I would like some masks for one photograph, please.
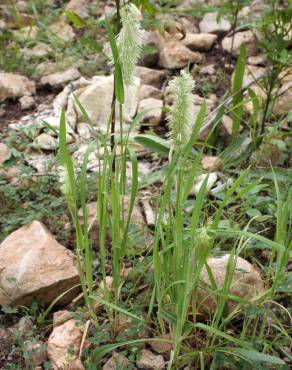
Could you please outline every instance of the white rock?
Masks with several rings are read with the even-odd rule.
[[[250,301],[255,298],[258,294],[262,293],[264,289],[263,281],[258,271],[247,261],[240,257],[236,257],[235,266],[234,273],[233,273],[231,286],[229,291],[233,295],[244,299]],[[199,312],[204,313],[214,313],[217,306],[217,302],[216,295],[206,289],[202,288],[204,283],[206,287],[210,287],[210,281],[208,273],[205,266],[204,266],[201,272],[200,277],[202,285],[199,289],[199,302],[203,303],[199,306]],[[213,274],[216,284],[219,289],[223,287],[226,275],[227,265],[230,255],[227,254],[221,257],[211,257],[207,258],[207,262]],[[236,302],[229,302],[229,308],[233,310],[236,306]]]
[[[218,15],[215,11],[211,13],[206,13],[203,18],[199,24],[200,32],[203,33],[207,33],[224,34],[231,30],[231,25],[229,21],[222,17],[217,21]]]
[[[36,66],[36,70],[37,74],[39,77],[44,76],[55,73],[58,68],[58,67],[57,63],[53,62],[45,61],[40,63]]]
[[[18,334],[18,338],[24,341],[26,339],[27,339],[34,330],[34,323],[31,317],[29,316],[24,316],[20,318],[20,319],[17,323],[7,330],[9,331],[9,332]]]
[[[266,68],[250,65],[246,65],[245,72],[244,70],[243,85],[244,87],[249,85],[253,82],[254,82],[251,86],[250,87],[254,92],[260,102],[263,102],[266,98],[266,94],[263,88],[256,82],[255,81],[266,72]],[[248,101],[244,106],[244,109],[248,112],[253,112],[253,105],[252,101]],[[234,81],[234,72],[232,76],[232,81]]]
[[[68,4],[66,6],[65,10],[70,10],[72,11],[82,19],[83,19],[89,16],[86,6],[89,3],[85,0],[70,0]]]
[[[18,11],[23,13],[27,12],[28,8],[28,5],[26,1],[20,0],[16,2],[15,7],[16,7]]]
[[[28,343],[24,345],[24,349],[23,350],[26,355],[25,360],[27,367],[30,368],[42,365],[45,361],[47,358],[47,344],[41,341],[36,341],[38,342],[28,342]]]
[[[233,119],[226,115],[223,115],[222,118],[222,122],[221,129],[222,135],[232,136],[233,126]],[[239,131],[240,133],[243,129],[243,126],[241,125],[240,124]]]
[[[53,128],[57,130],[59,130],[60,122],[60,115],[54,115],[54,112],[51,112],[51,114],[44,118],[40,117],[40,118],[37,122],[39,126],[40,127],[44,127],[43,121],[44,121],[50,125]],[[68,117],[66,117],[66,126],[67,134],[74,134],[74,131],[72,127],[69,123],[68,121]],[[60,110],[61,112],[61,109]],[[75,126],[74,127],[75,129]]]
[[[155,224],[155,213],[148,199],[140,199],[140,202],[142,206],[143,212],[145,216],[146,222],[148,226],[154,226]]]
[[[284,84],[292,81],[292,67],[288,67],[286,68],[280,73],[279,77],[281,80],[283,86]]]
[[[0,143],[0,167],[8,158],[9,160],[9,158],[11,154],[11,152],[9,148],[6,144],[2,143]]]
[[[25,305],[30,305],[33,299],[37,298],[42,302],[49,304],[62,293],[79,283],[79,278],[76,266],[75,256],[68,250],[59,244],[43,224],[34,220],[31,224],[25,225],[8,236],[0,245],[0,305],[4,306]],[[60,299],[59,303],[69,303],[77,292],[71,291]]]
[[[237,32],[234,36],[234,41],[232,37],[225,37],[222,42],[222,47],[226,52],[231,53],[231,51],[233,56],[238,56],[240,52],[240,49],[241,45],[245,45],[247,51],[247,55],[249,56],[256,55],[258,51],[256,41],[252,32],[253,31],[245,31],[241,32]],[[232,39],[233,40],[233,49],[232,46]]]
[[[83,122],[79,122],[81,123],[78,123],[77,128],[78,134],[79,134],[81,138],[85,139],[89,139],[91,136],[91,132],[92,130],[88,123]]]
[[[52,154],[45,153],[45,154],[41,153],[40,154],[38,150],[37,152],[33,152],[25,153],[25,159],[28,164],[35,169],[36,169],[39,174],[55,174],[57,170],[57,164],[56,157]]]
[[[42,58],[46,56],[52,52],[52,48],[48,45],[40,42],[32,48],[30,49],[26,48],[21,50],[26,60],[27,59],[38,58]]]
[[[217,196],[215,195],[230,187],[233,185],[233,180],[230,178],[228,178],[227,181],[226,181],[223,183],[219,181],[217,184],[217,186],[211,189],[210,192],[212,195]]]
[[[81,362],[78,358],[82,339],[84,330],[84,326],[79,322],[79,324],[75,319],[71,319],[63,324],[55,327],[48,340],[48,346],[47,351],[49,360],[50,360],[54,370],[62,370],[66,369],[77,370],[83,370],[85,369]]]
[[[137,66],[139,67],[136,67],[135,75],[141,79],[141,83],[144,85],[150,85],[155,87],[159,89],[162,85],[166,78],[166,75],[164,71],[152,69],[145,67]]]
[[[212,76],[216,74],[216,69],[214,68],[216,68],[214,64],[209,64],[211,65],[206,65],[201,67],[199,71],[199,74],[202,75],[208,75]]]
[[[69,96],[66,113],[66,117],[72,126],[72,127],[78,122],[84,122],[84,117],[77,105],[74,96],[77,97],[80,103],[86,111],[91,120],[93,125],[102,129],[103,130],[107,130],[107,123],[111,112],[111,108],[113,93],[113,75],[109,76],[97,76],[91,80],[89,84],[87,83],[85,87],[81,87]],[[123,108],[123,119],[125,123],[130,123],[137,110],[139,98],[140,82],[139,78],[134,78],[134,84],[126,87],[125,92],[125,102]],[[117,122],[119,122],[118,115],[117,116]],[[117,125],[117,130],[119,130],[119,125]],[[119,112],[118,105],[117,107],[117,112]]]
[[[195,34],[191,33],[186,33],[186,36],[182,41],[183,44],[192,50],[197,51],[207,51],[211,49],[214,44],[217,40],[218,36],[216,34],[206,33]]]
[[[264,57],[260,55],[255,55],[257,56],[252,56],[248,57],[247,62],[248,64],[253,65],[255,66],[264,64],[265,60],[264,62]]]
[[[193,63],[202,61],[202,55],[198,52],[194,52],[189,49],[181,42],[175,39],[169,39],[165,40],[161,44],[159,52],[159,66],[163,68],[172,69],[176,69],[185,67],[189,63]]]
[[[80,77],[80,73],[77,68],[73,67],[70,68],[65,71],[59,72],[58,72],[45,76],[41,78],[40,83],[42,85],[49,85],[53,87],[57,87],[62,86],[66,84],[79,78]]]
[[[18,98],[26,95],[30,95],[35,93],[35,83],[24,76],[16,74],[10,73],[0,73],[0,101],[9,98]]]
[[[150,110],[145,115],[142,121],[151,125],[157,125],[160,123],[162,115],[163,101],[161,100],[156,99],[152,98],[148,98],[141,101],[140,102],[138,112],[140,113],[146,110]]]
[[[213,172],[208,174],[203,174],[199,176],[198,177],[196,180],[195,185],[192,187],[190,195],[197,195],[199,192],[201,188],[206,177],[209,176],[206,187],[206,193],[208,193],[217,181],[218,177],[217,173]]]
[[[66,43],[69,42],[73,41],[75,37],[75,33],[72,27],[64,21],[63,20],[58,22],[57,22],[49,26],[48,30],[53,34],[59,39]]]
[[[137,365],[139,369],[152,369],[150,370],[159,369],[164,369],[165,365],[165,363],[164,359],[162,355],[156,355],[154,354],[150,351],[146,349],[142,349],[140,357],[137,361]]]
[[[26,26],[16,31],[13,31],[13,35],[14,34],[16,38],[19,38],[23,40],[36,40],[38,36],[39,30],[37,26]]]
[[[144,47],[149,48],[152,50],[146,54],[141,56],[138,64],[146,67],[149,67],[156,66],[158,61],[159,55],[160,36],[157,32],[153,32],[144,30],[143,35],[143,43]]]
[[[71,319],[73,319],[73,313],[67,310],[61,310],[53,313],[53,328],[55,328],[58,326],[63,325],[63,324]]]
[[[77,57],[73,55],[74,56],[69,56],[62,58],[62,60],[55,62],[46,61],[39,63],[36,67],[36,71],[39,77],[45,76],[51,74],[64,71],[72,67],[79,68],[84,64],[84,61],[77,59]]]
[[[192,17],[190,21],[190,19],[186,17],[183,17],[179,19],[179,23],[181,24],[184,29],[193,34],[198,34],[199,32],[199,31],[193,20],[193,18]]]
[[[217,171],[222,168],[223,162],[219,157],[215,156],[206,156],[202,158],[202,168],[207,171]]]
[[[11,166],[13,167],[10,167],[6,170],[4,175],[7,180],[8,181],[12,184],[17,184],[20,178],[22,173],[20,168],[16,166]]]
[[[149,340],[148,343],[155,352],[161,354],[169,354],[173,348],[173,346],[172,339],[170,334],[166,334],[158,338],[166,341]]]
[[[112,357],[105,363],[102,369],[103,370],[114,370],[127,368],[129,361],[127,358],[122,355],[118,353],[114,353]]]
[[[21,107],[22,110],[26,110],[31,108],[34,107],[35,103],[35,99],[31,96],[30,95],[26,95],[22,97],[19,100]]]
[[[279,116],[287,114],[292,111],[292,81],[285,83],[280,89],[278,93],[278,98],[273,109],[273,113],[277,116]]]
[[[6,22],[2,19],[0,19],[0,29],[5,29],[7,26]]]
[[[253,142],[251,138],[250,137],[246,137],[238,147],[232,152],[231,157],[232,159],[236,159],[242,155],[242,154],[246,152],[247,149],[251,144]]]
[[[57,139],[46,133],[42,133],[36,138],[35,139],[33,145],[36,148],[38,148],[46,150],[54,150],[58,147],[58,143]]]
[[[157,99],[161,99],[163,98],[163,94],[161,90],[153,86],[149,85],[142,85],[140,89],[139,96],[140,101],[144,99],[153,98]]]

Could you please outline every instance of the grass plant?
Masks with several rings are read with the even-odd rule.
[[[146,183],[159,179],[163,185],[155,196],[155,221],[153,230],[149,230],[152,242],[150,248],[144,248],[142,255],[132,251],[133,210],[138,199],[140,187],[137,155],[131,146],[131,132],[143,117],[143,111],[126,130],[123,118],[126,86],[133,81],[134,68],[141,51],[140,27],[136,24],[137,38],[124,50],[128,37],[136,38],[129,26],[133,26],[133,19],[124,19],[134,15],[134,21],[140,17],[139,7],[152,10],[151,2],[141,0],[134,3],[116,1],[117,17],[115,25],[107,18],[103,23],[111,49],[114,84],[112,107],[105,132],[100,131],[88,148],[80,168],[75,165],[66,142],[66,115],[62,111],[59,132],[60,186],[67,203],[76,236],[76,249],[77,263],[85,306],[85,315],[94,325],[94,331],[101,335],[106,331],[110,331],[110,338],[102,342],[89,352],[84,360],[89,369],[96,369],[112,351],[124,349],[135,356],[143,344],[149,344],[149,340],[168,343],[171,348],[167,355],[167,369],[180,369],[186,367],[201,369],[237,368],[288,369],[281,357],[289,357],[289,327],[277,317],[277,312],[291,320],[290,313],[278,300],[283,292],[290,293],[288,267],[291,256],[292,240],[292,192],[284,187],[289,177],[286,172],[282,179],[272,167],[269,180],[259,172],[254,174],[249,167],[241,171],[233,165],[225,171],[236,180],[218,194],[208,196],[208,174],[197,193],[193,194],[193,185],[201,173],[201,160],[206,151],[213,151],[219,135],[219,127],[225,110],[230,109],[233,121],[232,142],[223,158],[231,158],[236,148],[241,123],[248,120],[252,138],[256,141],[257,131],[261,134],[269,115],[271,101],[267,101],[262,117],[257,98],[251,89],[247,98],[244,93],[243,79],[246,61],[246,49],[242,47],[236,64],[233,88],[229,96],[225,95],[221,105],[211,118],[207,114],[207,105],[203,103],[196,118],[192,110],[194,82],[188,71],[183,71],[168,84],[174,95],[174,103],[168,114],[169,136],[167,140],[148,133],[134,136],[134,141],[163,156],[167,160],[162,170]],[[256,261],[263,271],[266,289],[250,301],[230,294],[239,255],[254,259],[254,251],[268,250],[268,259]],[[87,204],[92,195],[87,170],[90,153],[94,150],[98,152],[98,169],[94,175],[96,208],[95,220],[89,220]],[[207,259],[212,256],[218,256],[229,253],[223,285],[219,287]],[[130,328],[141,325],[149,331],[141,336],[119,338],[121,314],[131,321]],[[216,309],[202,319],[199,291],[203,286],[207,298],[212,297],[216,303]],[[207,141],[201,143],[198,138],[201,130],[209,122],[215,122]],[[275,219],[275,228],[261,227],[254,226],[261,216],[266,216],[266,220]],[[254,215],[254,196],[262,199],[265,214]],[[136,280],[130,283],[122,273],[125,266],[131,266]],[[244,105],[250,100],[254,101],[254,113],[247,119],[244,113]],[[88,125],[95,125],[76,97],[76,104]],[[137,293],[141,280],[147,288],[145,300],[141,302]],[[202,284],[201,275],[203,268],[207,271],[210,284]],[[97,223],[97,246],[92,239],[92,224]],[[43,324],[50,311],[50,306],[38,320]],[[105,319],[97,314],[97,308],[102,305]],[[275,189],[274,198],[267,199],[273,191],[272,183]],[[100,263],[99,268],[95,266],[96,254]],[[126,169],[129,163],[131,170],[130,176]],[[109,275],[113,281],[112,287],[108,282]],[[230,301],[237,303],[230,309]],[[116,127],[118,121],[119,133]]]

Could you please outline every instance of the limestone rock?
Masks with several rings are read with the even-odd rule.
[[[54,328],[48,340],[48,346],[47,351],[49,360],[50,360],[54,370],[61,370],[65,369],[72,370],[84,370],[84,367],[81,362],[78,358],[82,339],[83,336],[84,326],[79,323],[74,319],[70,319],[63,324],[55,327]]]
[[[214,44],[217,40],[218,36],[216,34],[206,33],[195,34],[191,33],[186,33],[186,37],[182,40],[183,44],[193,51],[207,51],[211,49]]]
[[[223,136],[232,136],[233,124],[233,119],[226,115],[223,115],[222,120],[222,122],[220,130],[220,134]],[[242,132],[244,126],[240,125],[239,130],[239,132]]]
[[[162,355],[156,355],[154,354],[150,351],[146,349],[141,350],[141,354],[140,358],[137,361],[137,365],[139,369],[152,369],[150,370],[159,369],[164,369],[165,365],[165,363],[164,359]]]
[[[202,168],[207,171],[217,171],[221,169],[223,164],[223,160],[216,156],[206,156],[202,158]]]
[[[8,182],[10,182],[12,184],[17,184],[20,178],[22,173],[20,168],[16,166],[13,166],[8,168],[4,175]]]
[[[251,65],[246,65],[246,66],[243,79],[243,86],[248,86],[248,85],[256,80],[265,73],[266,69],[265,68]],[[260,102],[264,101],[266,98],[266,94],[264,90],[260,85],[255,82],[250,87],[254,92]],[[248,112],[252,112],[253,110],[253,104],[251,100],[244,105],[244,109]],[[234,80],[234,75],[233,73],[232,80],[233,82]]]
[[[25,360],[27,367],[30,368],[42,365],[47,358],[47,344],[41,341],[36,341],[38,342],[28,342],[28,343],[24,345],[24,351],[26,355]]]
[[[6,28],[7,26],[6,22],[2,19],[0,19],[0,28],[1,30]]]
[[[39,30],[37,26],[26,26],[16,31],[13,31],[13,35],[14,34],[16,38],[19,38],[23,40],[36,40],[38,36]]]
[[[254,55],[256,56],[252,56],[248,57],[247,62],[248,64],[256,66],[259,65],[263,65],[265,62],[264,57],[260,55]]]
[[[9,98],[18,98],[26,95],[30,95],[35,93],[35,83],[24,76],[12,73],[6,73],[2,72],[0,75],[0,101]]]
[[[75,37],[75,33],[72,27],[68,24],[62,20],[60,21],[55,23],[50,26],[49,26],[48,30],[53,34],[59,39],[67,43],[73,41]]]
[[[18,337],[20,340],[24,341],[28,339],[33,334],[34,328],[34,323],[31,317],[27,316],[23,316],[17,323],[7,330],[13,334],[13,335]]]
[[[220,35],[221,34],[225,34],[230,31],[231,27],[231,25],[229,21],[222,17],[218,19],[218,15],[215,11],[211,13],[206,13],[201,21],[199,25],[200,31],[202,33],[212,33]]]
[[[169,354],[173,348],[173,346],[172,339],[170,334],[167,334],[163,336],[159,339],[166,340],[164,341],[151,340],[151,338],[148,343],[151,347],[154,352],[161,354]]]
[[[152,32],[144,30],[143,35],[143,46],[147,48],[149,50],[146,54],[141,56],[139,61],[139,65],[147,67],[151,67],[156,66],[158,62],[159,54],[160,37],[156,32]]]
[[[83,122],[79,122],[77,126],[77,130],[79,135],[82,139],[89,139],[91,136],[91,132],[92,130],[88,123]]]
[[[141,78],[141,83],[145,85],[150,85],[160,89],[162,85],[166,78],[166,75],[164,71],[152,69],[146,67],[142,67],[138,66],[135,73],[137,77]]]
[[[151,125],[157,125],[160,123],[162,115],[163,101],[161,100],[156,99],[152,98],[148,98],[141,101],[140,100],[139,109],[139,113],[143,112],[145,110],[149,110],[145,115],[142,121]]]
[[[214,64],[210,64],[208,65],[202,66],[199,71],[199,74],[202,75],[207,75],[212,76],[216,75],[216,71],[215,67],[216,68]]]
[[[72,11],[82,19],[86,18],[89,16],[88,12],[86,8],[87,2],[86,0],[70,0],[65,9],[66,10],[70,10]]]
[[[282,84],[289,83],[287,82],[292,82],[292,67],[287,67],[289,68],[285,68],[280,74],[279,77],[281,80]]]
[[[42,133],[35,139],[33,145],[34,147],[46,150],[54,150],[58,147],[58,143],[57,139],[46,133]]]
[[[175,39],[168,39],[163,42],[160,49],[159,54],[159,66],[164,68],[171,69],[176,69],[185,67],[189,63],[201,62],[202,58],[201,54],[197,52],[193,52],[182,43]]]
[[[196,180],[194,185],[191,190],[191,195],[197,195],[199,192],[204,182],[205,178],[209,175],[206,187],[206,193],[208,193],[214,185],[216,182],[218,178],[217,174],[214,172],[207,174],[203,174],[199,176],[198,177]]]
[[[79,78],[80,77],[80,73],[77,68],[73,67],[70,68],[65,71],[59,72],[58,72],[45,76],[41,78],[40,83],[42,85],[49,85],[53,87],[56,87],[63,86],[68,83]]]
[[[258,271],[247,261],[241,257],[237,257],[231,285],[230,290],[231,294],[249,301],[255,298],[258,294],[263,292],[264,288],[264,284]],[[203,285],[199,288],[199,300],[202,304],[199,308],[199,312],[204,313],[214,313],[217,306],[216,296],[202,287],[205,286],[210,286],[209,276],[205,266],[204,266],[201,272],[200,278]],[[207,258],[207,262],[213,274],[216,284],[219,289],[223,287],[227,269],[227,263],[231,255],[227,254],[221,257],[211,257]],[[229,308],[233,310],[236,305],[235,302],[229,302]]]
[[[34,297],[45,303],[50,303],[62,293],[79,283],[79,278],[76,266],[75,257],[72,252],[60,245],[42,223],[34,220],[31,224],[25,225],[8,236],[0,245],[0,305],[4,306],[21,305],[30,305]],[[62,298],[58,303],[69,303],[76,293],[71,291]]]
[[[127,367],[129,363],[128,359],[122,355],[118,353],[114,353],[112,357],[105,363],[102,369],[103,370],[115,370],[120,369],[127,368]]]
[[[31,108],[34,107],[35,103],[35,101],[33,97],[29,95],[26,95],[22,97],[19,99],[20,105],[21,103],[21,108],[22,110],[26,110]]]
[[[184,29],[193,34],[198,34],[199,32],[198,28],[195,23],[193,17],[188,18],[186,17],[181,17],[179,20],[179,22],[182,26]]]
[[[16,2],[15,6],[19,12],[23,13],[27,12],[28,8],[28,5],[26,1],[20,0]]]
[[[238,56],[240,52],[240,49],[241,45],[245,45],[247,52],[247,56],[252,56],[257,55],[258,49],[256,43],[256,41],[252,32],[252,31],[247,30],[249,31],[237,32],[234,36],[234,41],[232,37],[225,37],[222,42],[222,47],[226,52],[231,53],[231,51],[233,56]],[[232,46],[232,39],[233,40],[233,49]]]
[[[6,144],[2,143],[0,143],[0,166],[8,159],[9,159],[11,152],[9,148]]]
[[[47,75],[55,73],[58,68],[58,67],[57,63],[53,62],[46,61],[39,63],[36,67],[36,71],[38,76],[40,77],[43,76],[47,76]]]
[[[73,318],[72,312],[71,312],[67,310],[62,310],[54,312],[53,317],[53,328],[55,328],[58,326],[62,325],[66,322]]]
[[[273,112],[276,116],[279,116],[287,114],[292,111],[292,81],[285,83],[280,89],[278,93],[278,98],[276,102],[274,107]]]
[[[51,74],[64,71],[72,67],[79,68],[85,63],[81,60],[76,58],[76,56],[68,56],[63,58],[58,62],[54,62],[46,61],[39,63],[36,67],[36,71],[39,77],[45,76]]]
[[[162,99],[163,97],[161,90],[153,86],[149,85],[142,85],[140,89],[139,96],[140,101],[144,99],[152,98],[157,99]]]
[[[41,42],[36,45],[33,48],[29,49],[28,48],[22,49],[22,53],[23,53],[25,59],[29,60],[35,58],[43,58],[52,52],[52,50],[49,45]]]
[[[110,117],[113,92],[113,75],[109,76],[96,76],[90,81],[85,81],[83,87],[82,85],[74,91],[74,95],[70,94],[67,102],[66,117],[72,128],[75,128],[77,122],[84,122],[85,116],[84,118],[76,103],[75,97],[77,97],[79,101],[86,111],[91,120],[93,125],[103,130],[106,130],[109,116]],[[130,123],[137,110],[139,98],[140,80],[139,78],[135,78],[133,84],[125,88],[125,101],[123,109],[123,118],[125,123]],[[119,122],[118,116],[116,121]],[[119,129],[118,124],[116,129]]]

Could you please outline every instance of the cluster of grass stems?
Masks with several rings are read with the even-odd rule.
[[[167,332],[171,334],[172,349],[167,369],[179,368],[191,360],[198,364],[199,368],[204,369],[209,360],[216,353],[223,353],[252,361],[259,360],[277,365],[283,364],[282,360],[269,355],[270,344],[265,343],[265,332],[267,327],[268,313],[264,314],[261,320],[256,321],[245,315],[241,330],[236,337],[228,334],[227,328],[238,315],[240,309],[227,313],[226,306],[229,299],[235,300],[243,310],[251,304],[240,298],[231,296],[230,292],[237,256],[245,250],[252,239],[263,243],[270,253],[266,290],[251,303],[262,308],[272,302],[283,277],[291,253],[292,241],[292,191],[287,199],[283,200],[274,175],[277,198],[276,231],[274,241],[249,231],[249,225],[242,231],[219,227],[226,206],[240,199],[256,186],[257,182],[246,184],[249,169],[243,172],[230,188],[226,190],[225,196],[211,218],[207,218],[205,209],[207,177],[193,202],[191,214],[185,211],[185,204],[193,184],[199,173],[198,168],[205,145],[195,155],[193,149],[201,128],[206,120],[206,104],[202,105],[189,141],[171,156],[157,202],[152,251],[154,282],[147,313],[142,317],[133,313],[131,307],[125,307],[121,293],[124,281],[121,277],[122,266],[129,254],[128,243],[132,212],[138,192],[138,170],[136,154],[129,144],[130,132],[139,122],[139,116],[125,132],[123,123],[124,85],[116,40],[110,24],[106,21],[105,25],[110,43],[114,62],[114,98],[106,132],[100,132],[85,154],[81,170],[76,172],[66,141],[66,119],[64,111],[61,116],[59,137],[61,166],[65,169],[67,177],[66,197],[76,232],[76,253],[81,285],[85,303],[97,331],[100,324],[95,312],[96,302],[103,304],[113,328],[117,325],[118,315],[122,313],[147,325],[154,322],[158,334],[152,340],[163,340]],[[97,148],[100,153],[96,180],[98,184],[96,218],[98,225],[98,248],[103,284],[102,294],[97,294],[93,263],[95,258],[90,232],[87,205],[87,167],[90,151]],[[218,288],[207,261],[220,237],[232,238],[235,244],[231,250],[223,286]],[[209,294],[217,297],[217,309],[207,324],[198,321],[198,290],[200,286],[200,273],[205,266],[211,283]],[[243,108],[242,83],[245,56],[242,50],[236,71],[232,109],[234,124],[234,138],[238,134]],[[94,352],[95,362],[116,348],[149,340],[145,338],[102,346]],[[196,331],[204,332],[206,337],[205,346],[191,350],[187,345],[187,340]],[[113,290],[108,289],[106,279],[109,263],[113,281]],[[131,181],[126,181],[126,162],[131,161]],[[89,124],[93,125],[85,110],[76,99],[79,108]],[[126,218],[124,204],[125,196],[130,197],[130,204]],[[117,136],[112,128],[118,116],[120,132]],[[278,331],[285,336],[289,336],[282,325],[278,322]],[[80,206],[82,210],[82,224],[77,214]],[[254,342],[260,343],[261,353],[255,349]],[[223,114],[222,108],[217,114],[216,123]],[[107,232],[112,242],[107,246]],[[210,139],[216,130],[215,123]],[[210,368],[216,365],[211,362]]]

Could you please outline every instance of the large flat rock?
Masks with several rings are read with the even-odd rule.
[[[35,298],[44,303],[50,303],[58,296],[79,283],[79,278],[74,254],[58,243],[53,236],[41,222],[33,221],[32,223],[24,226],[14,232],[3,241],[0,246],[0,306],[26,305],[30,305]],[[74,289],[61,299],[59,303],[64,304],[70,302],[73,297],[76,293]]]

